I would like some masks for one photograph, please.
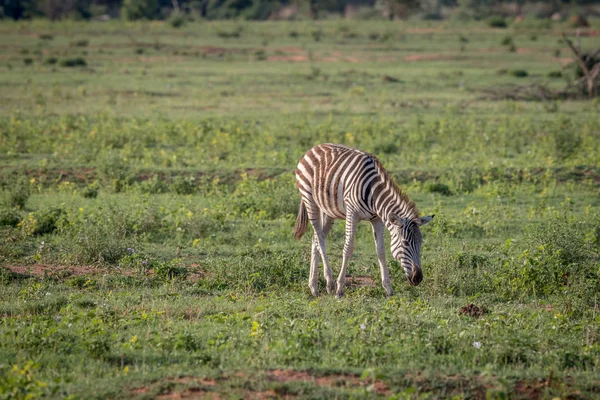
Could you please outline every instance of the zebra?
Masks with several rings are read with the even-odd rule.
[[[333,294],[334,284],[327,256],[325,239],[332,227],[335,219],[345,219],[346,223],[342,265],[337,281],[336,296],[341,298],[344,294],[346,272],[349,260],[354,248],[354,237],[359,220],[367,220],[371,222],[381,276],[382,285],[388,296],[394,295],[385,258],[384,226],[391,232],[391,252],[394,258],[399,261],[404,270],[409,283],[415,287],[423,280],[420,258],[422,239],[420,227],[431,221],[435,215],[420,217],[415,204],[395,184],[377,158],[368,153],[342,145],[326,143],[318,145],[309,150],[300,160],[295,171],[296,181],[301,197],[298,214],[294,230],[294,236],[298,241],[306,230],[309,220],[313,228],[314,233],[312,242],[309,287],[313,296],[318,296],[318,269],[320,257],[324,265],[324,274],[327,285],[327,293]]]

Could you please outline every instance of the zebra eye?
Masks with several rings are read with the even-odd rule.
[[[409,243],[408,240],[404,239],[402,241],[402,245],[404,246],[408,246]]]

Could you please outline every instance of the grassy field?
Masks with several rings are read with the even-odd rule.
[[[600,103],[596,100],[517,101],[496,95],[536,83],[560,90],[573,75],[568,49],[559,36],[568,27],[529,19],[506,29],[490,29],[485,23],[356,21],[313,22],[194,22],[177,30],[162,22],[121,23],[34,22],[0,23],[0,398],[373,398],[420,399],[591,398],[600,396]],[[424,214],[436,213],[436,219],[423,229],[423,284],[410,288],[398,263],[390,260],[395,296],[383,296],[369,224],[360,224],[345,298],[311,297],[307,288],[311,235],[296,243],[291,237],[299,200],[292,173],[298,160],[314,143],[341,143],[375,153]],[[335,273],[340,264],[345,224],[339,221],[330,235],[329,252]],[[592,20],[593,28],[581,30],[581,46],[589,49],[596,43],[600,21]]]

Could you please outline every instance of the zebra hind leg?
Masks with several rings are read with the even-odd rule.
[[[324,275],[327,285],[327,290],[328,294],[333,294],[334,290],[334,283],[332,275],[332,271],[330,267],[328,262],[326,262],[324,257]],[[323,214],[322,216],[323,226],[323,236],[326,237],[332,228],[334,223],[334,219],[327,216]]]
[[[345,283],[346,273],[349,261],[354,249],[354,237],[356,232],[357,224],[358,220],[355,214],[348,212],[346,219],[346,230],[345,243],[343,252],[343,256],[342,265],[337,281],[337,286],[336,295],[338,298],[343,297],[345,288]]]
[[[327,283],[327,290],[329,294],[333,293],[333,284],[332,272],[326,254],[325,237],[330,230],[333,224],[333,220],[323,215],[316,205],[309,205],[307,208],[308,217],[314,230],[313,240],[311,246],[311,262],[309,280],[309,287],[313,296],[318,296],[318,276],[319,256],[323,261],[325,279]]]

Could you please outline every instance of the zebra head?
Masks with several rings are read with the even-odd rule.
[[[391,234],[391,251],[394,258],[399,261],[404,270],[408,280],[411,285],[416,286],[421,282],[423,277],[422,272],[420,256],[420,252],[422,243],[422,235],[420,229],[421,226],[426,224],[432,220],[434,215],[422,217],[417,219],[401,218],[393,213],[390,218],[391,224],[390,232]]]

